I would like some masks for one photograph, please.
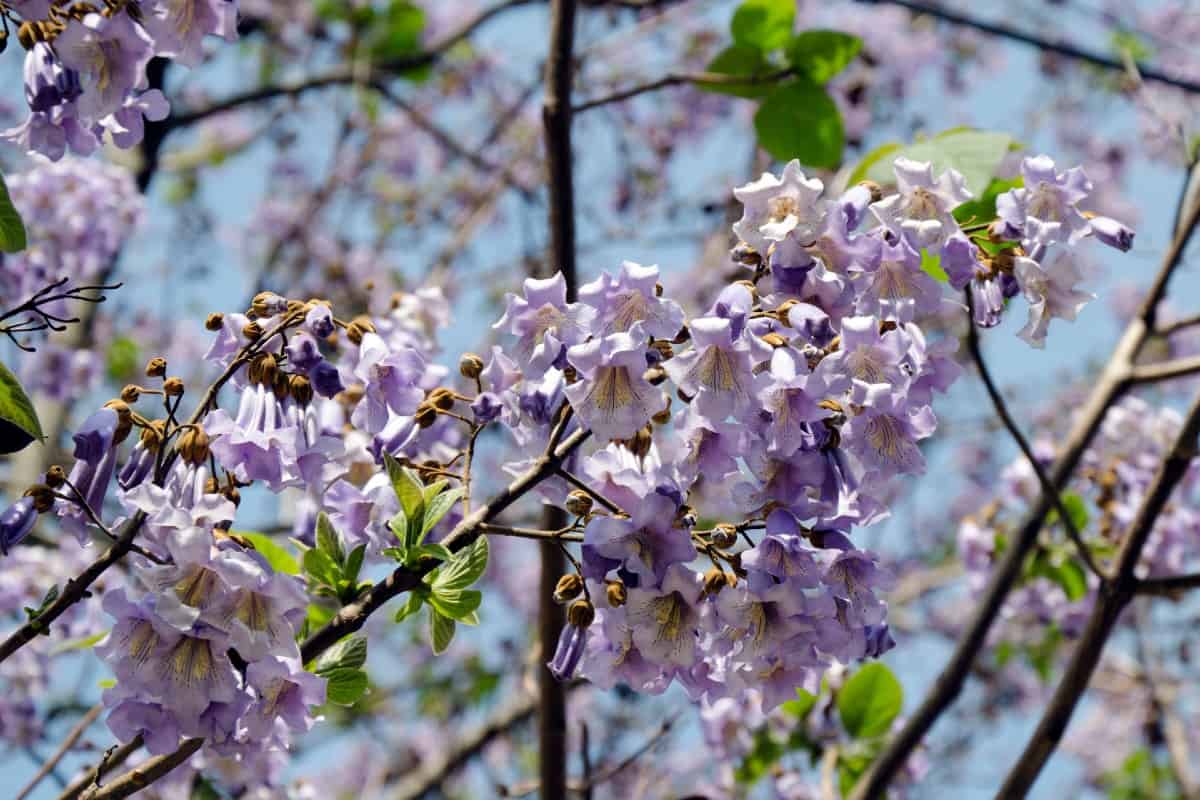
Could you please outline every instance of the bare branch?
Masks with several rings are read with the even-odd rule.
[[[701,86],[766,85],[776,83],[794,75],[796,70],[789,68],[755,76],[741,76],[718,73],[699,72],[695,73],[673,73],[652,81],[583,102],[573,107],[573,113],[580,113],[599,107],[623,101],[647,93],[674,86],[692,84]]]
[[[1137,365],[1131,370],[1130,380],[1135,383],[1148,383],[1165,381],[1200,373],[1200,356],[1188,356],[1169,361],[1144,365]]]
[[[50,756],[33,777],[18,794],[14,800],[25,800],[46,776],[50,774],[102,712],[104,707],[102,704],[97,704],[88,710],[62,741],[57,750]]]

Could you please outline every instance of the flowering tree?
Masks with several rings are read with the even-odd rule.
[[[10,787],[13,797],[751,796],[876,798],[962,784],[936,766],[971,748],[981,720],[1020,702],[1030,730],[986,791],[1025,797],[1052,757],[1083,698],[1131,727],[1119,745],[1067,742],[1086,768],[1074,781],[1116,797],[1197,797],[1190,763],[1190,654],[1179,632],[1200,551],[1194,464],[1200,428],[1194,310],[1174,311],[1166,296],[1200,216],[1193,187],[1191,12],[1174,4],[1104,11],[1076,44],[939,4],[505,0],[494,5],[230,0],[0,0],[13,84],[0,201],[0,443],[8,489],[1,517],[0,739],[32,762]],[[1050,410],[1012,408],[984,355],[984,341],[1006,336],[1016,362],[1080,339],[1093,288],[1108,293],[1125,328],[1110,355],[1033,398]],[[969,98],[1002,63],[1004,42],[1035,52],[1075,125],[1019,130],[976,124],[922,97]],[[1188,170],[1157,272],[1136,291],[1104,284],[1094,265],[1106,252],[1127,270],[1142,202],[1128,165],[1135,160]],[[686,239],[692,269],[652,266],[654,236]],[[1092,134],[1113,104],[1150,136]],[[156,234],[169,257],[146,256]]]

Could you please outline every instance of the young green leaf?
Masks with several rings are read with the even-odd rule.
[[[326,676],[326,702],[350,707],[365,694],[368,687],[368,678],[367,673],[359,669],[345,668],[338,668],[330,671]]]
[[[467,588],[481,577],[486,570],[489,552],[486,536],[480,536],[467,548],[459,552],[439,569],[431,584],[435,592]]]
[[[423,485],[419,478],[410,470],[404,467],[391,456],[385,453],[384,458],[387,471],[394,490],[406,517],[410,520],[422,518],[424,505]]]
[[[734,41],[738,45],[755,48],[767,52],[783,47],[791,34],[795,18],[796,4],[794,0],[746,0],[736,9],[731,22],[731,30]]]
[[[926,249],[922,249],[921,254],[921,269],[931,277],[940,282],[945,283],[949,282],[949,276],[941,266],[940,261],[940,255],[936,253],[931,253]]]
[[[889,170],[895,153],[903,148],[900,143],[890,142],[879,146],[864,155],[852,172],[847,180],[847,185],[852,186],[856,185],[867,179],[875,166],[886,158]]]
[[[365,558],[366,544],[360,544],[353,549],[346,558],[346,562],[343,571],[343,579],[352,585],[356,582]]]
[[[251,542],[254,546],[255,551],[262,555],[275,572],[297,576],[300,572],[300,565],[292,554],[284,547],[271,537],[264,534],[255,532],[235,531],[235,533]]]
[[[67,652],[83,650],[91,648],[102,640],[108,635],[108,631],[102,631],[93,635],[65,641],[60,643],[50,650],[49,656],[55,656]]]
[[[340,568],[345,562],[345,555],[340,538],[330,522],[326,513],[323,511],[318,514],[316,522],[316,541],[317,549],[325,554]]]
[[[721,52],[708,64],[705,71],[717,75],[725,75],[752,78],[769,73],[771,69],[761,50],[754,47],[734,44]],[[748,82],[746,83],[697,83],[698,88],[704,91],[753,99],[765,97],[773,89],[773,84],[765,82]]]
[[[475,590],[443,589],[435,589],[430,594],[429,603],[439,613],[451,619],[464,622],[471,617],[481,604],[482,598],[482,592]]]
[[[841,117],[837,107],[824,88],[805,77],[799,76],[776,88],[764,101],[755,115],[754,122],[759,144],[779,161],[797,159],[803,164],[814,167],[835,168],[841,163],[845,139]]]
[[[435,655],[440,655],[448,648],[455,634],[456,624],[454,620],[443,615],[431,607],[430,612],[430,626],[432,650]]]
[[[409,594],[405,604],[399,609],[394,618],[395,622],[399,623],[418,612],[423,604],[424,598],[422,594],[415,592]]]
[[[4,365],[0,363],[0,454],[13,453],[23,449],[35,439],[45,439],[35,408],[15,376]]]
[[[462,487],[440,493],[427,502],[426,508],[419,544],[433,527],[446,515],[461,498],[463,494]]]
[[[319,583],[332,587],[336,587],[340,574],[340,569],[325,551],[314,548],[306,552],[303,557],[304,572]]]
[[[0,175],[0,252],[13,253],[24,250],[27,245],[26,231],[20,216],[12,201],[2,175]]]
[[[448,549],[445,545],[438,543],[423,543],[412,551],[411,556],[414,562],[424,556],[436,558],[441,561],[451,561],[454,557],[454,553]]]
[[[368,644],[365,636],[357,635],[350,635],[339,641],[317,658],[312,670],[315,674],[324,675],[335,668],[349,668],[356,669],[362,667],[366,662],[368,651]]]
[[[886,732],[902,709],[903,701],[903,690],[898,680],[886,665],[877,662],[862,666],[838,691],[836,704],[843,725],[854,738],[864,739],[879,736]]]
[[[859,37],[839,31],[814,29],[805,31],[791,38],[786,47],[786,53],[789,65],[803,72],[817,84],[825,84],[843,70],[861,51],[863,43]]]

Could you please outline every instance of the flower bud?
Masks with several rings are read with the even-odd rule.
[[[774,314],[778,321],[786,327],[791,327],[788,317],[788,311],[800,302],[793,298],[789,298],[783,302],[775,309]]]
[[[871,203],[875,203],[881,201],[883,198],[883,194],[882,187],[876,182],[868,180],[865,180],[857,184],[864,187],[870,192]]]
[[[140,388],[135,385],[131,384],[125,386],[120,393],[120,399],[127,404],[132,404],[137,402],[140,396]]]
[[[258,317],[270,317],[283,312],[287,310],[288,304],[288,300],[273,292],[265,291],[257,294],[252,300],[251,311]]]
[[[782,335],[776,332],[769,332],[761,337],[762,341],[774,348],[778,348],[787,346],[788,342]]]
[[[481,375],[485,365],[481,357],[473,353],[466,353],[461,356],[459,363],[459,371],[462,376],[470,380],[477,380]]]
[[[656,386],[660,385],[666,380],[667,376],[666,371],[660,366],[647,368],[643,374],[643,379],[652,385]]]
[[[48,486],[44,484],[35,484],[26,489],[22,496],[32,498],[35,510],[39,513],[45,513],[52,509],[55,503],[56,499],[54,491]]]
[[[188,463],[196,465],[202,464],[208,459],[210,451],[210,439],[206,432],[200,426],[193,426],[184,431],[180,436],[178,443],[178,450],[181,457]]]
[[[439,387],[431,391],[426,401],[439,410],[448,411],[453,408],[455,400],[452,392],[445,388]]]
[[[288,375],[288,387],[289,393],[298,404],[302,406],[307,406],[312,400],[314,395],[314,391],[310,380],[306,376],[295,374]]]
[[[256,322],[251,322],[241,328],[243,337],[250,341],[257,341],[263,334],[263,328]]]
[[[112,443],[114,446],[121,443],[127,438],[133,427],[133,415],[127,403],[119,399],[115,399],[104,404],[104,407],[111,409],[116,412],[118,422],[113,434]]]
[[[752,268],[756,268],[762,264],[762,256],[755,249],[745,242],[741,242],[730,251],[731,259],[735,262]]]
[[[247,369],[247,377],[252,384],[262,384],[273,388],[278,370],[278,361],[272,353],[258,353],[252,359]]]
[[[710,537],[713,545],[722,550],[728,549],[736,545],[738,538],[737,528],[733,525],[728,523],[718,523],[714,528]]]
[[[578,574],[573,573],[562,576],[557,583],[553,598],[556,603],[562,604],[570,601],[579,596],[583,589],[583,580]]]
[[[696,525],[697,517],[694,509],[689,504],[682,504],[677,510],[672,523],[673,527],[680,528],[691,529]]]
[[[167,363],[164,357],[154,357],[147,363],[144,374],[148,377],[162,377],[166,374]]]
[[[204,325],[206,330],[214,332],[219,330],[223,327],[224,319],[223,314],[219,313],[211,313],[206,318]]]
[[[593,504],[593,500],[591,496],[582,490],[576,489],[569,494],[565,502],[565,507],[568,512],[574,515],[582,517],[587,515],[592,510]]]
[[[726,574],[724,571],[715,566],[706,572],[703,583],[703,593],[707,596],[715,596],[728,585]]]
[[[369,317],[363,315],[356,317],[347,325],[346,332],[349,339],[355,344],[361,344],[364,335],[369,332],[373,334],[376,330]]]
[[[570,605],[567,612],[567,620],[569,624],[581,629],[585,629],[591,625],[595,617],[595,610],[591,603],[585,599],[579,599]]]
[[[423,402],[418,407],[414,416],[414,420],[420,428],[427,429],[435,423],[437,418],[437,411],[435,407]]]
[[[174,397],[181,396],[185,390],[185,386],[183,380],[178,376],[172,376],[164,380],[163,387],[164,394],[168,397]]]
[[[618,580],[607,582],[606,589],[606,597],[608,604],[611,608],[619,608],[625,604],[627,600],[627,589],[624,583]]]
[[[63,467],[58,465],[53,465],[45,472],[45,483],[52,488],[57,488],[63,485],[67,479],[67,475]]]
[[[161,420],[156,420],[151,422],[147,426],[143,427],[139,439],[143,446],[153,451],[157,451],[163,442],[164,437],[165,423]]]

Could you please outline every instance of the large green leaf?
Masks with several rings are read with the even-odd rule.
[[[453,559],[440,567],[432,583],[435,592],[464,589],[479,579],[485,571],[488,563],[489,548],[486,536],[480,535],[470,547],[457,553]]]
[[[411,470],[403,466],[391,456],[385,453],[384,458],[386,468],[395,493],[407,518],[410,522],[416,520],[418,525],[424,514],[424,503],[423,484],[418,476]]]
[[[232,532],[250,541],[254,546],[255,551],[262,555],[275,572],[297,576],[300,572],[300,566],[296,559],[290,552],[271,537],[261,533],[240,531]]]
[[[336,668],[347,668],[356,669],[362,667],[366,662],[368,651],[367,637],[360,635],[350,635],[340,640],[318,657],[312,671],[319,675],[323,675]]]
[[[871,663],[860,668],[838,691],[836,704],[843,725],[854,738],[871,738],[885,733],[901,710],[903,703],[903,693],[901,685],[889,668],[881,663]]]
[[[814,29],[801,32],[789,41],[786,48],[786,54],[790,65],[806,74],[816,83],[825,84],[845,68],[860,53],[863,43],[860,38],[840,31]]]
[[[719,53],[707,67],[706,72],[715,74],[744,77],[748,78],[764,75],[772,71],[761,50],[753,47],[734,44]],[[714,84],[697,84],[700,89],[711,92],[755,99],[764,97],[772,91],[774,85],[766,82],[758,83]]]
[[[325,512],[321,511],[317,516],[315,538],[317,549],[326,555],[333,563],[339,567],[338,573],[345,562],[345,553],[338,535]]]
[[[365,693],[368,687],[368,674],[360,669],[338,668],[327,673],[326,696],[326,702],[349,707],[359,700]]]
[[[918,161],[932,162],[935,175],[951,167],[963,175],[968,189],[977,196],[986,190],[1013,142],[1011,137],[1004,133],[959,128],[948,131],[929,139],[888,152],[887,157],[876,159],[864,176],[882,184],[894,184],[893,160],[902,156]]]
[[[735,11],[731,24],[731,30],[735,44],[755,48],[766,52],[783,47],[791,35],[794,22],[796,6],[795,0],[745,0]]]
[[[26,231],[20,216],[12,202],[2,175],[0,175],[0,252],[14,253],[25,249],[27,245]]]
[[[430,612],[430,625],[432,650],[435,655],[440,655],[448,648],[455,634],[456,624],[454,620],[443,615],[431,607]]]
[[[25,447],[35,439],[45,439],[35,408],[15,376],[4,365],[0,363],[0,454],[17,452]]]
[[[435,589],[430,594],[429,603],[441,614],[454,620],[471,624],[475,624],[475,613],[482,601],[482,594],[479,590],[445,589]]]
[[[795,159],[808,166],[834,169],[841,163],[844,146],[844,132],[840,113],[825,89],[805,77],[798,77],[778,87],[765,99],[754,119],[759,144],[780,162]]]

